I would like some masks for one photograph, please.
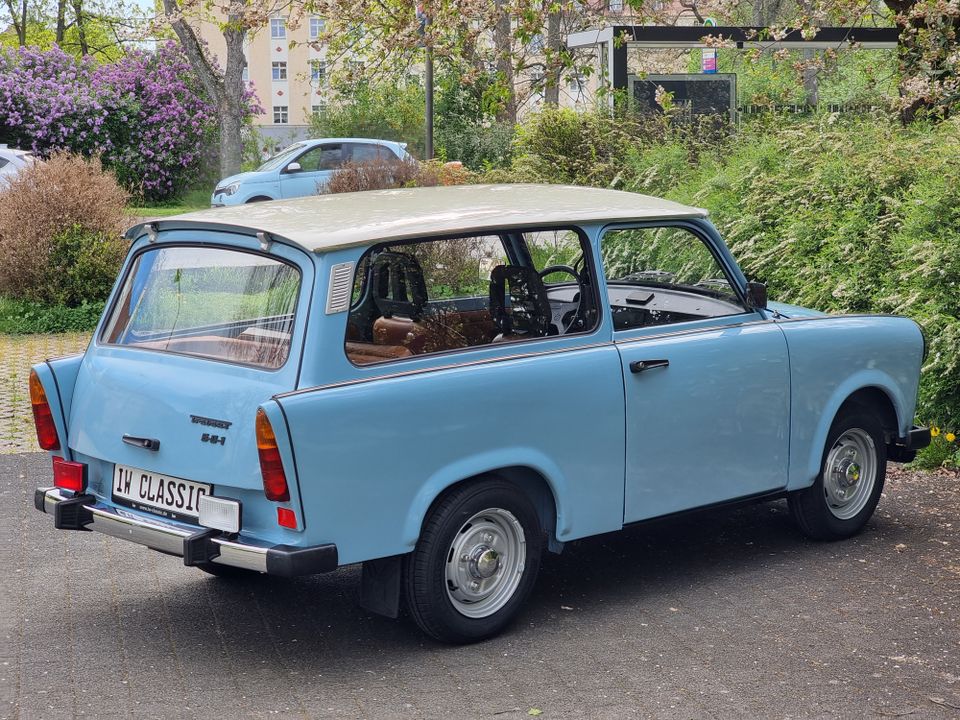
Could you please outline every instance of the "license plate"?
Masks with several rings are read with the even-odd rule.
[[[115,502],[140,510],[149,512],[173,519],[194,521],[198,519],[198,504],[200,496],[212,494],[213,485],[163,475],[132,467],[116,464],[114,472],[112,490],[112,496]]]

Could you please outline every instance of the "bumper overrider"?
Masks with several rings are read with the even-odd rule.
[[[931,432],[929,427],[913,426],[904,436],[900,438],[895,442],[888,445],[888,459],[898,462],[910,462],[915,459],[918,450],[925,448],[931,443]]]
[[[221,531],[203,528],[195,531],[165,521],[161,518],[147,518],[131,512],[98,503],[93,495],[85,494],[78,495],[55,487],[36,489],[35,505],[38,510],[54,516],[54,524],[57,529],[94,531],[140,544],[164,553],[183,557],[184,565],[218,564],[287,577],[328,572],[338,568],[338,552],[335,544],[306,547],[296,547],[285,545],[258,545],[229,536]]]

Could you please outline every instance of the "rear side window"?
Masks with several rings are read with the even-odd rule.
[[[151,249],[142,253],[134,260],[100,339],[105,343],[165,352],[185,354],[269,368],[278,368],[285,363],[289,354],[295,308],[300,286],[300,272],[291,265],[255,254],[216,248],[170,247]]]
[[[346,357],[356,365],[369,365],[417,356],[592,331],[597,325],[596,283],[584,261],[587,246],[580,234],[572,229],[529,232],[507,231],[503,233],[380,245],[367,252],[358,265],[345,341]]]

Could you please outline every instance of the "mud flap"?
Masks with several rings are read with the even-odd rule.
[[[399,614],[399,606],[401,583],[401,573],[403,556],[399,555],[370,561],[363,562],[362,566],[360,604],[364,609],[377,614],[392,618],[397,618]]]

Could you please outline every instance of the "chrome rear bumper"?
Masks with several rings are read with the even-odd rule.
[[[228,538],[218,531],[204,529],[192,530],[167,522],[160,518],[154,519],[132,512],[98,503],[93,495],[82,495],[75,497],[72,493],[55,488],[37,488],[35,496],[35,505],[38,510],[55,516],[55,527],[61,529],[90,530],[137,543],[168,554],[183,557],[185,566],[212,563],[283,576],[292,576],[327,572],[338,568],[338,558],[336,544],[300,548],[283,545],[260,545]]]

